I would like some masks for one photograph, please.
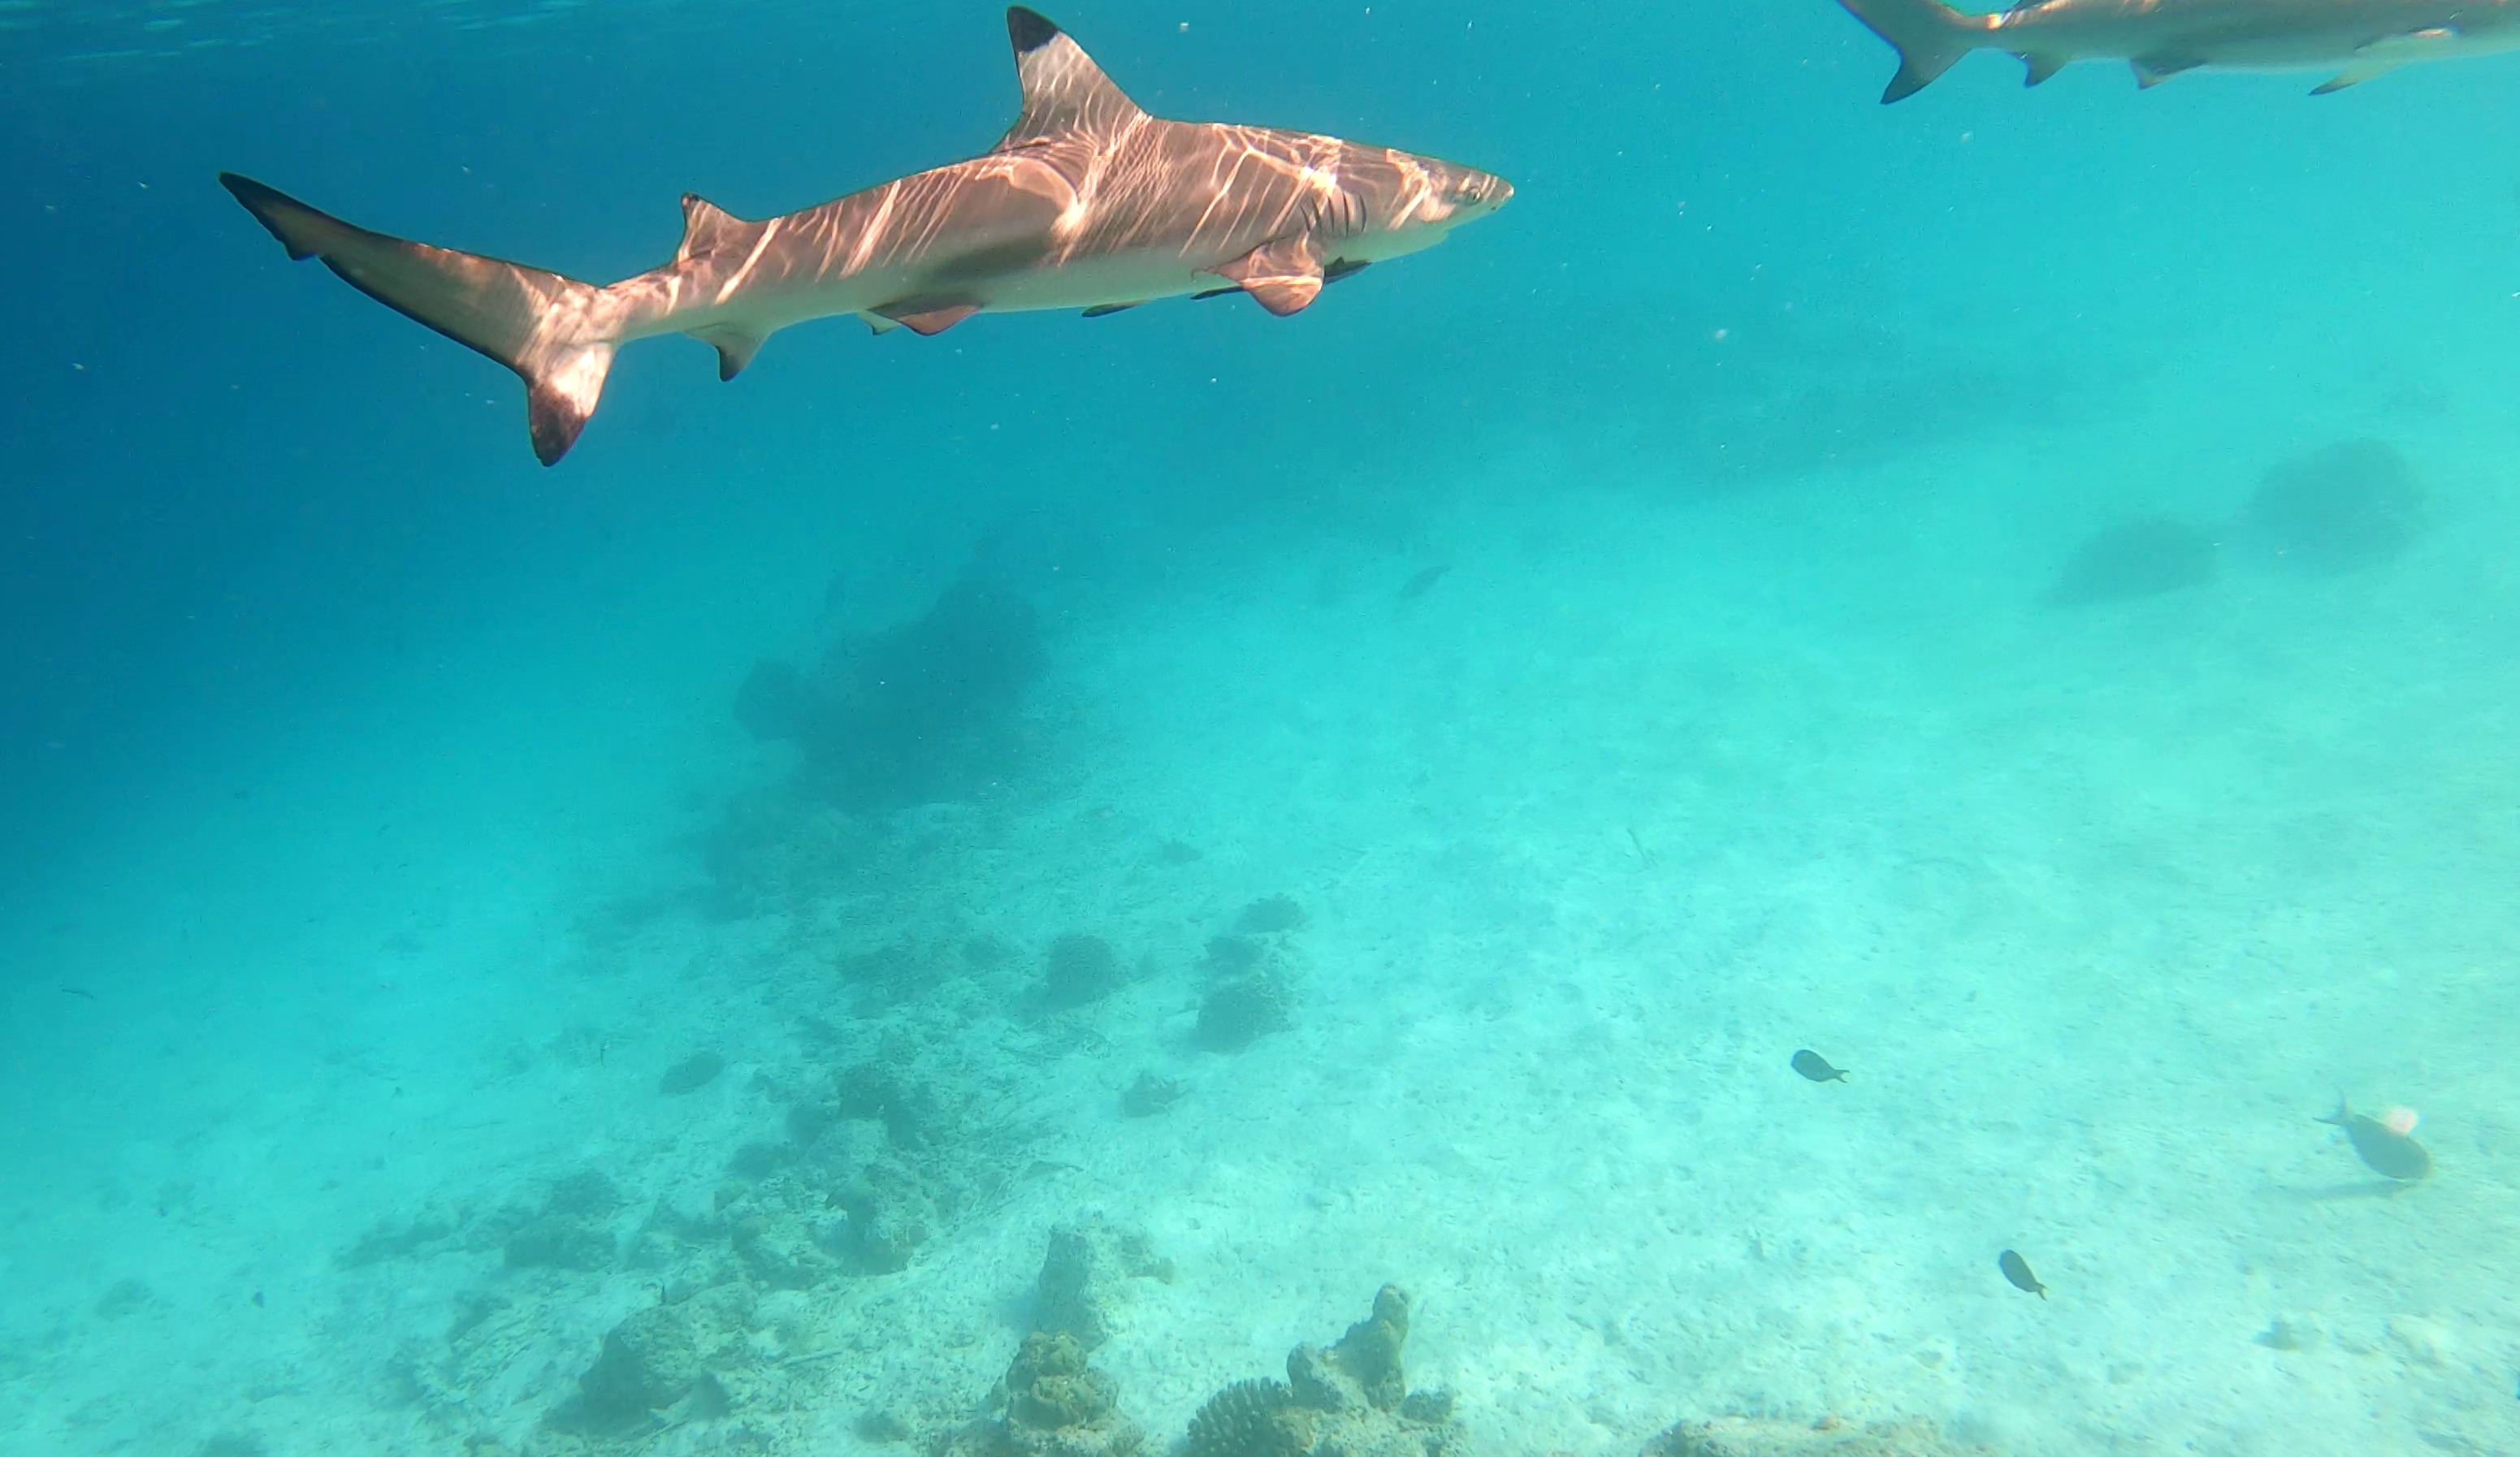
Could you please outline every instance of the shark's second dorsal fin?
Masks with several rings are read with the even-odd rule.
[[[1064,133],[1107,134],[1147,114],[1113,83],[1078,44],[1045,17],[1018,5],[1008,10],[1008,22],[1023,97],[1021,114],[997,147],[1003,152]]]
[[[680,263],[697,256],[704,256],[740,239],[748,240],[755,225],[746,223],[696,195],[686,193],[681,199],[686,223],[686,232],[675,256],[675,262]]]

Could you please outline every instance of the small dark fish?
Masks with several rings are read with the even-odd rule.
[[[262,1291],[256,1289],[251,1296],[251,1303],[257,1308],[264,1308],[266,1304],[265,1297]]]
[[[1999,1269],[2013,1286],[2025,1292],[2036,1294],[2044,1301],[2048,1290],[2037,1278],[2021,1256],[2009,1249],[2002,1252],[1999,1258]]]
[[[1791,1066],[1798,1074],[1813,1082],[1848,1081],[1848,1073],[1831,1065],[1825,1058],[1809,1049],[1800,1049],[1792,1055]]]
[[[81,988],[65,986],[59,989],[62,993],[93,1001],[97,999],[93,993]]]
[[[1403,600],[1414,599],[1422,596],[1439,582],[1450,570],[1449,564],[1441,564],[1422,569],[1411,577],[1399,590],[1398,597]]]
[[[2432,1166],[2428,1151],[2407,1132],[2403,1132],[2378,1120],[2353,1112],[2342,1096],[2337,1114],[2317,1121],[2343,1128],[2364,1165],[2392,1179],[2408,1182],[2419,1181],[2429,1175]]]

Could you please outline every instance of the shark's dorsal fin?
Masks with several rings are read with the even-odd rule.
[[[1114,84],[1084,51],[1053,22],[1032,10],[1017,6],[1009,8],[1007,19],[1023,97],[1021,113],[996,150],[1009,151],[1063,134],[1108,134],[1148,114]]]
[[[753,224],[746,223],[696,195],[687,193],[681,198],[687,230],[675,256],[676,263],[685,262],[696,256],[704,256],[742,238],[748,245]]]

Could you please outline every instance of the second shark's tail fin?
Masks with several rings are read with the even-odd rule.
[[[1924,88],[1971,51],[1984,44],[2000,17],[1965,14],[1936,0],[1840,0],[1847,10],[1898,52],[1902,64],[1880,99],[1885,106],[1902,100]]]
[[[244,176],[222,172],[220,181],[288,249],[292,259],[318,258],[339,277],[382,303],[512,369],[526,383],[532,443],[538,459],[548,466],[567,452],[597,406],[617,343],[605,289],[559,275],[486,257],[405,241],[355,227]]]

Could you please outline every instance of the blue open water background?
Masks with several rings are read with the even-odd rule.
[[[1431,1339],[1483,1444],[1621,1454],[1683,1417],[1917,1417],[2009,1450],[2520,1451],[2512,968],[2515,341],[2520,330],[2520,113],[2510,59],[2417,67],[2317,101],[2305,76],[2192,75],[2141,94],[2117,66],[2077,66],[2033,94],[1993,56],[1886,110],[1887,50],[1832,4],[1090,6],[1055,16],[1149,110],[1323,131],[1445,156],[1509,177],[1512,206],[1281,322],[1240,300],[977,320],[931,340],[832,321],[784,332],[730,385],[697,343],[628,349],[577,451],[536,466],[512,377],[282,254],[212,178],[238,169],[366,226],[608,282],[671,255],[682,191],[764,217],[987,148],[1015,103],[997,11],[961,5],[63,6],[0,5],[0,262],[13,339],[0,373],[0,1041],[13,1177],[0,1251],[0,1448],[37,1452],[563,1450],[581,1374],[644,1288],[646,1215],[617,1215],[620,1261],[519,1287],[495,1233],[414,1244],[430,1271],[389,1314],[345,1248],[441,1206],[450,1229],[591,1164],[632,1212],[695,1198],[829,1066],[907,1026],[1005,1121],[1112,1140],[1109,1093],[1147,1066],[1191,1079],[1179,1125],[1283,1098],[1289,1123],[1229,1124],[1295,1201],[1241,1189],[1209,1146],[989,1149],[1106,1181],[1052,1198],[920,1164],[938,1214],[922,1267],[977,1312],[1017,1297],[1060,1200],[1172,1230],[1283,1226],[1372,1251],[1316,1305],[1300,1243],[1212,1258],[1214,1307],[1284,1314],[1251,1349],[1334,1335],[1383,1277],[1515,1313]],[[906,621],[975,569],[1040,610],[1051,667],[1011,768],[919,806],[802,811],[731,707],[750,665]],[[1265,1079],[1196,1044],[1203,942],[1277,889],[1308,906],[1307,993]],[[2248,525],[2272,472],[2344,441],[2383,441],[2419,502],[2411,533],[2315,563]],[[870,947],[992,937],[1019,967],[845,1016],[795,987]],[[1154,991],[1081,1032],[1014,991],[1065,929],[1106,934]],[[807,1388],[671,1429],[658,1450],[829,1450],[865,1397]],[[2063,603],[2083,543],[2162,519],[2211,542],[2211,580]],[[1247,1351],[1199,1347],[1188,1304],[1115,1359],[1157,1442]],[[1361,1060],[1387,1071],[1394,1146],[1444,1145],[1401,1182],[1305,1148]],[[2436,1178],[2387,1198],[2315,1115],[2355,1101],[2420,1105]],[[1801,1084],[1740,1090],[1833,1033],[1880,1125],[1804,1148]],[[1021,1331],[977,1314],[882,1327],[936,1390],[1001,1369]],[[730,834],[787,865],[839,834],[847,875],[726,905]],[[876,1316],[809,1282],[805,1308],[752,1329],[752,1371]],[[658,1069],[706,1042],[758,1104],[651,1110]],[[1463,1236],[1502,1168],[1532,1178],[1554,1237]],[[1435,1026],[1449,1092],[1332,1030]],[[2045,1329],[1993,1281],[1999,1248],[2057,1253]],[[553,1312],[498,1360],[464,1355],[464,1308]],[[1699,1248],[1671,1179],[1701,1166],[1742,1206]],[[1010,1074],[1033,1037],[1092,1068]],[[459,1153],[439,1140],[489,1119],[516,1141]],[[1180,882],[1146,880],[1175,842],[1203,854]],[[923,1434],[951,1403],[899,1398]]]

